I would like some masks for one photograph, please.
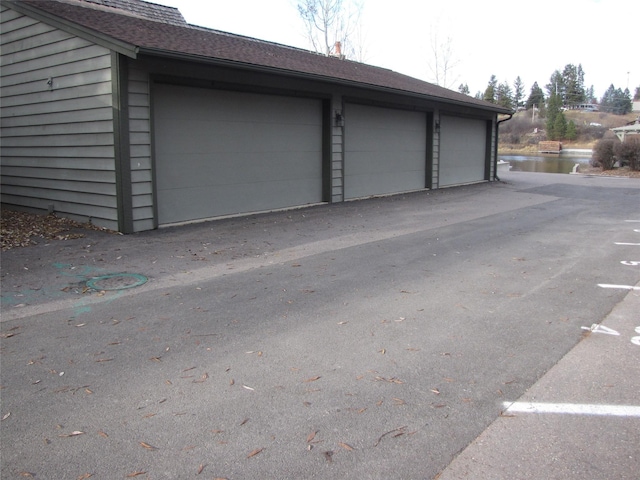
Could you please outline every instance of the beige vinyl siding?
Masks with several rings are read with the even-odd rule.
[[[9,206],[45,211],[52,209],[62,215],[114,229],[118,228],[115,175],[111,72],[111,55],[109,50],[1,6],[1,21],[1,131],[2,203]]]
[[[155,223],[153,203],[153,182],[151,156],[151,138],[149,76],[146,71],[135,67],[134,62],[129,62],[128,105],[129,118],[132,195],[132,205],[133,227],[135,232],[147,230],[155,228]]]

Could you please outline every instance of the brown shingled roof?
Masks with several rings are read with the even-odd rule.
[[[157,4],[140,0],[78,0],[89,4],[122,10],[148,19],[160,22],[184,26],[188,25],[180,11],[176,8]]]
[[[94,9],[81,6],[81,2],[67,3],[54,0],[22,0],[19,4],[25,4],[101,35],[139,48],[140,52],[162,56],[169,55],[202,60],[230,62],[252,67],[273,69],[282,73],[302,74],[332,82],[352,83],[365,87],[387,89],[420,96],[424,96],[458,104],[465,104],[508,114],[508,109],[386,69],[352,61],[329,57],[305,50],[195,26],[170,24],[153,21],[137,16],[119,14],[116,9]]]

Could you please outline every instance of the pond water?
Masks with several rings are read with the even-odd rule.
[[[579,152],[565,152],[558,154],[516,155],[498,155],[499,162],[505,162],[509,164],[511,171],[538,172],[553,173],[562,173],[567,174],[572,172],[575,164],[589,164],[591,157],[591,151],[583,151]],[[506,168],[506,165],[501,167]]]

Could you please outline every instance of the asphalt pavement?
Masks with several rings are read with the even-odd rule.
[[[500,172],[504,181],[212,221],[126,236],[89,231],[84,238],[50,242],[2,253],[1,478],[158,478],[477,479],[638,479],[640,462],[640,180],[515,172]]]

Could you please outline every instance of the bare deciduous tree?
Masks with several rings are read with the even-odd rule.
[[[361,59],[363,55],[362,47],[358,45],[355,37],[361,35],[360,24],[360,17],[363,7],[362,3],[352,0],[300,0],[297,4],[298,13],[304,22],[306,35],[311,45],[316,52],[328,55],[344,55]],[[336,45],[339,41],[341,51],[336,51]]]
[[[455,69],[459,63],[454,51],[454,42],[452,37],[448,35],[445,36],[441,35],[440,26],[442,22],[438,21],[431,25],[430,45],[431,55],[431,59],[427,62],[431,79],[435,84],[451,89],[458,80],[460,75],[455,74]]]

